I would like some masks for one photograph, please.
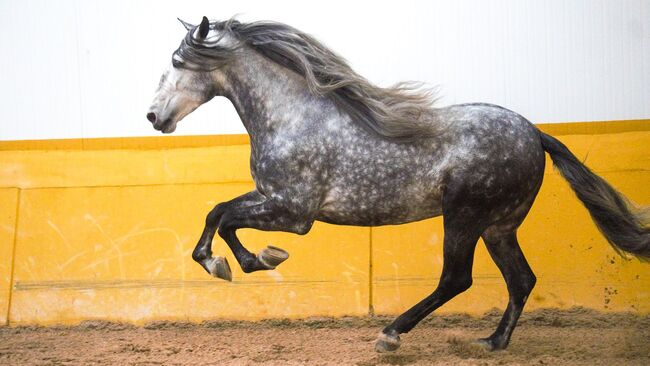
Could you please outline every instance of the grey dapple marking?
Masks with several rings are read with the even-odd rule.
[[[390,88],[376,87],[354,72],[343,59],[307,35],[284,24],[269,22],[242,23],[232,20],[211,23],[204,17],[199,27],[183,22],[188,31],[162,80],[147,117],[161,132],[172,133],[180,119],[216,95],[231,100],[251,138],[251,170],[257,189],[216,207],[207,215],[205,228],[192,257],[214,276],[230,280],[230,269],[225,259],[212,259],[211,244],[216,232],[226,241],[244,272],[272,269],[289,256],[279,248],[267,248],[258,255],[251,254],[237,239],[236,230],[246,228],[307,234],[315,220],[338,224],[366,226],[407,223],[443,214],[445,236],[443,245],[444,261],[440,283],[433,293],[385,327],[376,344],[377,351],[391,351],[399,348],[399,334],[410,331],[419,321],[472,284],[472,261],[477,240],[482,236],[491,255],[504,276],[509,292],[509,304],[494,334],[479,341],[489,349],[505,349],[536,279],[517,243],[516,231],[531,207],[542,182],[546,151],[589,211],[600,230],[616,250],[628,252],[642,258],[650,258],[650,232],[645,221],[616,190],[582,164],[561,142],[543,133],[519,114],[494,105],[476,103],[434,108],[432,94],[412,83]]]

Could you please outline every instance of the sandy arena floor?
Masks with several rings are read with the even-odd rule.
[[[641,317],[628,314],[603,314],[578,308],[567,311],[547,310],[529,312],[523,316],[508,350],[488,353],[468,342],[491,333],[500,315],[495,310],[478,319],[462,315],[431,316],[410,333],[402,336],[402,348],[392,354],[377,354],[374,350],[375,335],[391,320],[385,317],[332,319],[318,318],[295,321],[279,320],[256,322],[215,321],[198,324],[159,322],[140,327],[106,322],[86,322],[74,327],[0,327],[0,365],[97,365],[304,365],[486,365],[509,364],[532,365],[650,365],[650,316]]]

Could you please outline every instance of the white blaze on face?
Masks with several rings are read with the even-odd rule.
[[[212,96],[207,92],[210,88],[209,81],[209,77],[201,77],[200,72],[173,67],[170,63],[168,68],[162,76],[152,104],[148,112],[155,115],[155,121],[152,121],[154,128],[165,133],[170,133],[174,131],[178,122],[202,104],[210,100]]]

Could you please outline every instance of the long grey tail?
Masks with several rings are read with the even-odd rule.
[[[650,260],[650,233],[648,209],[636,209],[622,194],[616,190],[603,179],[595,174],[575,157],[563,143],[551,136],[539,131],[543,148],[550,156],[555,166],[567,181],[587,209],[600,231],[617,252],[623,251],[633,254],[643,260]]]

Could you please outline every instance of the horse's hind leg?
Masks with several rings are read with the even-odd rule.
[[[477,226],[477,222],[471,222],[465,218],[456,219],[447,214],[444,218],[444,232],[443,252],[444,262],[441,277],[437,288],[433,293],[401,315],[391,324],[384,329],[376,343],[375,348],[378,352],[395,351],[399,346],[399,334],[409,332],[419,322],[436,309],[457,295],[468,289],[472,283],[472,269],[474,252],[480,233],[473,230]]]
[[[483,233],[482,237],[491,256],[500,270],[506,282],[509,293],[509,302],[506,310],[496,330],[491,336],[478,341],[491,350],[503,349],[507,347],[511,336],[528,297],[536,282],[536,278],[528,264],[519,246],[516,236],[516,229],[501,229],[497,227],[491,227]]]

